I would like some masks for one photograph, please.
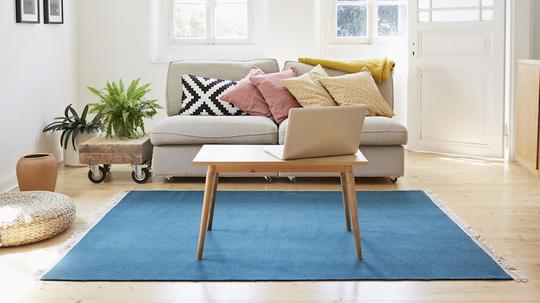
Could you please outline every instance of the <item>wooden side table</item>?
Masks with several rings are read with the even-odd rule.
[[[80,162],[89,165],[88,177],[91,182],[96,183],[100,183],[104,181],[111,168],[112,164],[132,164],[132,179],[137,183],[145,183],[150,177],[151,162],[153,146],[147,136],[136,139],[107,139],[103,137],[95,137],[80,144],[79,147]]]
[[[352,167],[357,165],[364,166],[369,163],[360,150],[353,155],[293,160],[282,160],[275,157],[265,151],[267,145],[204,145],[193,160],[193,165],[208,166],[203,202],[196,260],[202,260],[206,231],[212,229],[216,193],[220,173],[241,172],[261,172],[265,173],[272,172],[333,172],[340,173],[342,187],[346,226],[349,232],[352,224],[357,259],[362,260],[362,255],[354,177]]]

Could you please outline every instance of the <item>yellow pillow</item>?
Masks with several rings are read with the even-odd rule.
[[[381,94],[370,72],[366,67],[360,72],[334,77],[325,77],[318,80],[328,91],[334,99],[337,104],[342,105],[353,105],[364,104],[368,105],[368,111],[367,115],[372,116],[383,116],[390,117],[394,116],[394,112]]]
[[[302,107],[311,107],[334,106],[337,105],[325,88],[319,83],[319,79],[329,76],[321,65],[318,65],[310,71],[298,77],[286,79],[282,80],[283,85],[288,89]]]

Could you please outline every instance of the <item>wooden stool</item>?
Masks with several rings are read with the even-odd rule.
[[[101,137],[96,137],[84,142],[79,145],[80,162],[89,165],[88,177],[92,183],[100,183],[104,181],[111,168],[111,164],[132,164],[132,178],[135,183],[145,183],[150,177],[151,162],[153,146],[147,136],[136,139],[108,139]]]

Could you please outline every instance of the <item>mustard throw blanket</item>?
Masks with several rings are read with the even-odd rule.
[[[319,64],[324,67],[350,73],[360,72],[363,67],[367,67],[371,72],[375,81],[379,83],[383,82],[389,79],[395,65],[395,62],[386,58],[381,58],[350,60],[341,60],[329,59],[306,57],[298,58],[298,61],[304,63],[312,65],[317,65]]]

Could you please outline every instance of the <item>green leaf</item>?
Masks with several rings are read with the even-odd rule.
[[[64,147],[65,149],[65,147],[64,143],[63,145],[64,139],[66,135],[69,130],[70,129],[67,129],[65,130],[61,133],[60,142],[61,147]]]
[[[88,113],[89,109],[89,105],[88,104],[84,107],[83,112],[81,116],[81,120],[83,121],[86,121],[86,117]]]
[[[71,105],[71,104],[67,106],[64,111],[64,117],[67,118],[69,117],[69,109]]]
[[[68,108],[72,115],[72,119],[78,119],[79,117],[77,113],[74,108],[73,108],[71,104],[68,107]]]
[[[76,137],[78,136],[79,132],[77,131],[73,131],[72,134],[72,138],[71,142],[72,140],[72,145],[75,151],[77,150],[77,147],[75,145]]]
[[[73,131],[74,130],[70,129],[66,131],[65,134],[63,145],[64,149],[67,149],[68,144],[70,137],[73,132]]]

